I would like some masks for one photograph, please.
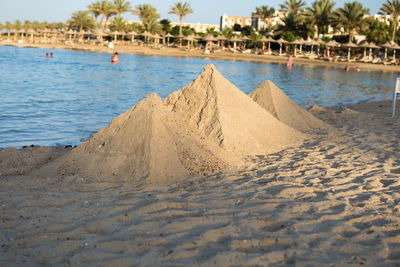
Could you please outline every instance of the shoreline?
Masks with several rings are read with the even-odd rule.
[[[147,56],[177,57],[186,58],[198,58],[215,60],[249,62],[265,64],[286,64],[287,56],[259,55],[243,53],[234,53],[226,51],[223,51],[216,53],[205,54],[203,50],[196,49],[192,49],[188,51],[183,48],[164,47],[160,48],[156,48],[141,46],[127,46],[118,44],[112,49],[105,47],[91,45],[73,44],[75,45],[52,44],[21,44],[13,42],[0,42],[0,46],[10,46],[26,48],[35,48],[62,49],[76,51],[100,53],[112,53],[117,52],[120,54],[131,54]],[[317,59],[313,60],[306,58],[294,58],[294,65],[311,67],[339,68],[343,69],[348,65],[353,72],[358,66],[361,71],[367,71],[393,73],[400,73],[400,66],[377,64],[358,62],[331,62]]]

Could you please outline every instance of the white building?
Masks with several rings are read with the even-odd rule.
[[[182,26],[189,26],[189,27],[194,29],[196,32],[203,33],[207,33],[207,30],[211,30],[213,29],[218,32],[220,29],[220,25],[214,24],[209,24],[191,23],[182,23]],[[175,26],[179,26],[179,22],[171,22],[171,26],[173,27]]]
[[[223,31],[228,28],[234,28],[232,27],[236,24],[239,24],[241,27],[250,26],[252,25],[252,19],[249,17],[233,16],[229,16],[225,14],[222,17],[221,15],[220,26],[220,30]]]

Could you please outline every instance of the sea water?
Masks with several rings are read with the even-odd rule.
[[[334,68],[294,66],[289,72],[285,65],[186,58],[131,55],[119,55],[120,63],[114,64],[110,63],[111,54],[85,52],[65,50],[56,50],[0,46],[0,148],[11,147],[19,147],[30,144],[51,146],[58,145],[78,145],[100,129],[106,127],[115,117],[129,109],[149,94],[155,92],[163,98],[167,97],[172,92],[180,89],[194,79],[202,72],[205,65],[213,63],[224,76],[247,94],[254,90],[266,80],[271,80],[297,103],[306,108],[315,104],[324,106],[390,98],[397,75],[388,73],[346,71]],[[54,58],[46,58],[45,53],[54,53]]]

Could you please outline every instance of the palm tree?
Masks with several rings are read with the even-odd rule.
[[[96,27],[97,29],[98,17],[101,14],[100,3],[101,2],[97,1],[87,6],[87,10],[93,15]]]
[[[13,24],[11,22],[7,21],[6,22],[4,26],[4,27],[7,31],[8,38],[10,38],[11,31],[13,28]]]
[[[385,13],[391,16],[392,17],[393,25],[393,30],[391,38],[391,42],[394,42],[400,15],[400,1],[398,0],[387,0],[386,3],[384,3],[380,10],[384,13]]]
[[[160,16],[157,12],[156,8],[149,4],[141,4],[137,6],[136,6],[134,10],[132,12],[133,15],[137,15],[140,19],[141,18],[143,22],[148,19],[152,18],[156,19],[160,17]]]
[[[317,38],[321,32],[324,34],[326,30],[325,30],[330,24],[331,26],[332,19],[333,9],[335,5],[335,2],[331,2],[330,0],[316,0],[316,1],[312,3],[312,7],[311,8],[307,8],[305,15],[307,20],[311,25],[315,25],[317,30]]]
[[[300,12],[302,7],[304,7],[306,3],[302,0],[285,0],[284,4],[281,4],[280,7],[284,10],[288,10],[286,11],[291,12],[295,15],[296,15]]]
[[[360,3],[356,1],[348,3],[344,3],[344,8],[337,9],[334,13],[334,24],[339,27],[343,27],[344,29],[348,31],[349,41],[352,41],[355,29],[361,29],[363,25],[366,21],[364,16],[369,13],[369,9],[365,7]]]
[[[102,15],[101,23],[101,27],[102,31],[104,31],[106,20],[111,16],[115,14],[115,8],[112,2],[111,2],[107,0],[99,0],[101,1],[97,1],[95,6],[97,6],[97,12]]]
[[[110,29],[113,31],[117,31],[121,32],[125,31],[127,27],[126,26],[127,24],[125,20],[121,17],[117,17],[119,16],[116,17],[115,16],[110,25]]]
[[[260,19],[264,22],[264,30],[266,27],[266,22],[268,19],[268,28],[272,27],[271,26],[270,18],[274,15],[275,11],[276,10],[272,7],[270,8],[267,6],[262,6],[260,7],[256,7],[256,13]]]
[[[161,33],[160,32],[162,28],[161,24],[159,23],[157,19],[153,18],[149,18],[144,21],[144,26],[145,30],[153,34],[157,33]]]
[[[85,11],[79,11],[72,14],[71,19],[69,19],[67,23],[68,23],[69,27],[74,27],[79,29],[79,32],[83,31],[84,28],[90,29],[93,28],[94,24],[93,18],[89,15],[89,12]]]
[[[160,21],[160,23],[162,27],[162,31],[165,33],[170,33],[171,31],[171,21],[167,19],[164,19]]]
[[[180,23],[179,30],[179,35],[182,36],[182,21],[185,16],[194,12],[193,11],[189,2],[176,2],[170,9],[168,13],[171,14],[175,14],[179,16]]]
[[[375,20],[373,20],[369,26],[365,33],[367,41],[369,42],[373,42],[379,44],[383,44],[387,43],[390,39],[391,37],[390,30],[390,26],[385,23],[386,22],[382,22]]]
[[[23,29],[27,30],[31,28],[32,24],[29,20],[25,20],[23,26],[22,25]]]
[[[118,17],[121,17],[121,14],[131,11],[132,8],[129,1],[121,0],[114,0],[115,13],[116,13]]]

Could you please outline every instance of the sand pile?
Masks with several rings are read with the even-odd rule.
[[[310,113],[302,108],[293,101],[280,89],[271,81],[268,80],[249,95],[253,100],[266,110],[280,121],[299,131],[306,132],[314,132],[322,128],[326,128],[329,126],[315,117]]]
[[[133,108],[114,119],[108,127],[99,131],[89,140],[67,154],[40,170],[43,174],[52,175],[52,170],[57,170],[56,175],[75,175],[107,179],[119,179],[150,183],[165,182],[198,174],[205,175],[221,171],[229,167],[223,159],[224,155],[218,153],[218,147],[213,144],[209,146],[206,141],[194,136],[164,105],[159,96],[154,93],[140,102]]]
[[[277,151],[287,147],[295,145],[303,140],[304,135],[282,123],[266,111],[245,94],[226,79],[218,72],[214,65],[208,65],[199,77],[179,91],[172,93],[164,102],[176,115],[182,118],[192,127],[197,129],[202,136],[210,138],[216,143],[226,150],[236,152],[245,155],[264,154]]]

